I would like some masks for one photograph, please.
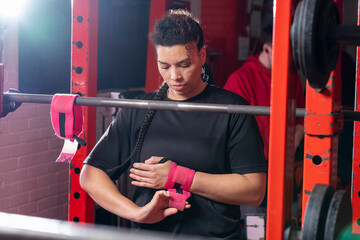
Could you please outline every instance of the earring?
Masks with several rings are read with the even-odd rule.
[[[210,76],[205,73],[205,68],[203,65],[201,75],[201,79],[206,83],[208,83],[209,77]]]

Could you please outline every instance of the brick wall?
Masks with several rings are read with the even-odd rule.
[[[18,110],[5,117],[0,119],[0,211],[5,212],[50,218],[63,220],[67,220],[68,196],[68,188],[69,184],[68,177],[69,164],[55,163],[55,161],[62,148],[63,141],[56,137],[51,125],[49,104],[36,104],[24,103]],[[5,67],[4,81],[4,90],[11,88],[18,88],[17,41],[17,28],[15,24],[8,25],[3,34],[4,40],[3,59]]]

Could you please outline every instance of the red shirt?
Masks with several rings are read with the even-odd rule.
[[[230,75],[230,76],[225,84],[224,88],[240,95],[248,101],[250,105],[259,106],[270,106],[271,82],[271,72],[264,68],[261,64],[258,59],[259,54],[255,56],[250,56],[243,66]],[[255,116],[257,120],[264,143],[264,152],[266,159],[268,159],[269,143],[270,116]],[[304,108],[305,104],[304,95],[302,91],[302,86],[299,78],[297,78],[296,97],[297,108]],[[303,124],[303,118],[297,118],[297,124]]]

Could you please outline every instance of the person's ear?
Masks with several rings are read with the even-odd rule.
[[[206,61],[206,48],[204,47],[200,49],[200,58],[202,65],[204,65]]]

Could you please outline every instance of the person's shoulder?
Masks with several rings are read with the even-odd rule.
[[[227,81],[239,81],[239,80],[243,81],[247,80],[253,75],[257,68],[256,69],[257,64],[256,62],[258,61],[255,56],[250,56],[246,62],[240,67],[230,74],[230,75]]]
[[[234,104],[245,105],[249,105],[249,104],[244,98],[237,94],[231,91],[221,88],[217,86],[212,85],[208,85],[207,90],[208,88],[209,95],[214,99],[216,103],[225,104]]]

